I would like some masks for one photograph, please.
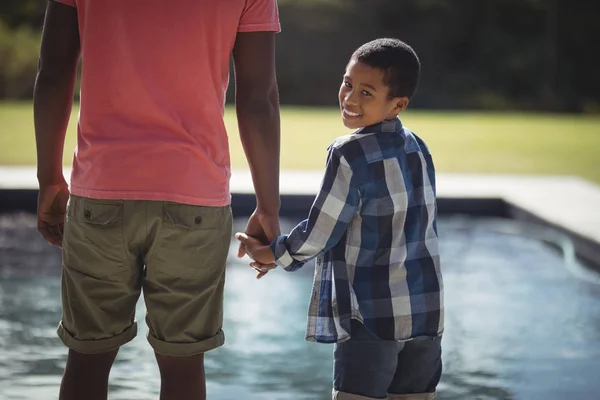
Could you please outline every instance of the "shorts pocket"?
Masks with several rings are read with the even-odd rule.
[[[75,196],[71,196],[68,203],[65,229],[63,241],[63,260],[65,267],[99,278],[121,272],[127,268],[127,259],[123,233],[123,202],[116,200],[102,200],[92,199]]]
[[[165,227],[172,226],[192,230],[209,230],[222,227],[225,223],[227,207],[215,207],[197,206],[175,203],[165,203]]]
[[[149,263],[150,267],[148,273],[152,274],[152,268],[172,276],[199,279],[203,279],[212,276],[219,276],[224,270],[232,233],[231,210],[229,206],[223,207],[214,207],[196,206],[173,203],[165,203],[164,213],[162,225],[158,238],[154,244]]]

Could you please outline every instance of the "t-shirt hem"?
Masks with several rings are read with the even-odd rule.
[[[157,192],[135,191],[117,191],[89,189],[71,186],[70,190],[72,194],[78,196],[99,199],[137,200],[160,201],[168,201],[185,204],[202,206],[223,207],[231,204],[231,198],[230,194],[220,197],[199,197],[182,195],[173,193]]]
[[[238,27],[238,32],[251,32],[266,31],[270,31],[278,33],[281,32],[281,27],[279,23],[264,23],[262,24],[243,24]]]

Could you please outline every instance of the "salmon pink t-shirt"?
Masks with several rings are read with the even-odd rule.
[[[229,80],[229,60],[238,32],[265,31],[278,32],[280,28],[276,0],[53,0],[78,9],[82,62],[81,102],[71,180],[71,192],[76,195],[95,198],[175,201],[193,205],[221,206],[229,204],[230,159],[227,135],[223,119],[225,95]]]

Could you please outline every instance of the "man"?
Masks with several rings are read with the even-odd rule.
[[[62,289],[63,313],[58,335],[70,349],[59,399],[106,399],[108,376],[119,347],[136,336],[135,305],[143,287],[147,309],[148,339],[154,349],[161,375],[161,399],[205,399],[204,353],[223,344],[222,311],[225,264],[231,236],[228,145],[223,116],[229,60],[233,53],[236,88],[236,106],[240,135],[251,170],[258,203],[245,231],[267,243],[279,235],[279,111],[274,58],[274,36],[279,28],[276,0],[183,0],[175,2],[160,0],[55,0],[48,3],[42,39],[39,69],[33,98],[39,179],[38,226],[46,241],[63,249]],[[80,54],[82,61],[81,105],[70,186],[62,175],[62,155]]]

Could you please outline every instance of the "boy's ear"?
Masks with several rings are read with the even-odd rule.
[[[399,97],[394,99],[395,104],[394,111],[395,112],[399,113],[403,111],[408,107],[409,101],[408,97]]]

